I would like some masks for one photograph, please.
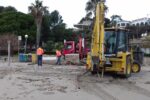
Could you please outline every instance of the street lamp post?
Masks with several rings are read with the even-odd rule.
[[[20,42],[22,39],[22,37],[20,36],[18,36],[18,56],[20,52]]]
[[[27,45],[27,41],[28,35],[26,33],[25,38],[25,52],[26,54]]]

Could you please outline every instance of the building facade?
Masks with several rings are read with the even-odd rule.
[[[139,25],[143,25],[150,24],[150,18],[144,17],[145,18],[141,18],[131,21],[130,25],[131,24],[132,25],[136,25],[134,26]]]

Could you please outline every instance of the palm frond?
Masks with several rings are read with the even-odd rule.
[[[94,8],[93,7],[93,3],[89,1],[89,2],[86,3],[86,8],[85,9],[87,12],[93,10]]]
[[[88,12],[85,17],[87,18],[91,18],[92,16],[92,12]]]

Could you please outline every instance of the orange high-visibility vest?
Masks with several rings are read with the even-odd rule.
[[[61,52],[57,50],[56,51],[56,55],[57,57],[61,56]]]
[[[41,48],[38,48],[37,51],[37,55],[42,55],[44,52],[45,51]]]

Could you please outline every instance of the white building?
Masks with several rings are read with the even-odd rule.
[[[116,24],[117,27],[124,28],[128,25],[136,25],[134,26],[138,25],[141,26],[139,25],[144,25],[149,24],[150,26],[150,18],[144,17],[145,18],[140,18],[135,20],[129,21],[123,21],[125,20],[117,22],[117,26]]]
[[[134,25],[141,25],[150,24],[150,18],[145,17],[143,18],[138,19],[131,21],[131,23],[129,24]]]
[[[127,27],[130,23],[130,21],[126,21],[125,20],[121,21],[117,22],[117,23],[116,27],[123,28]]]

